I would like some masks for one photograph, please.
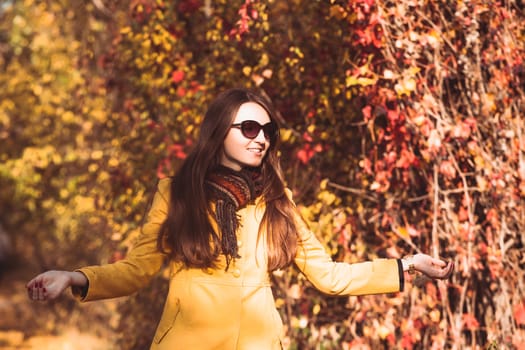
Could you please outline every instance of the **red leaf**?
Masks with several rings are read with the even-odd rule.
[[[464,327],[470,330],[475,330],[479,328],[479,323],[475,317],[471,314],[463,314],[463,323]]]
[[[520,303],[520,304],[514,307],[514,317],[518,326],[521,325],[525,325],[525,307],[524,305]]]
[[[402,337],[401,344],[402,348],[408,350],[412,350],[414,345],[415,341],[413,334],[413,330],[409,330],[411,331],[404,333]]]
[[[310,144],[305,144],[305,145],[302,149],[297,152],[297,157],[303,164],[307,164],[312,157],[313,157],[315,153],[313,149],[311,148]]]
[[[172,82],[177,83],[181,82],[184,78],[185,77],[185,73],[183,71],[177,70],[172,73],[172,77],[171,78]]]
[[[462,222],[463,221],[467,221],[469,218],[469,213],[467,209],[463,206],[462,205],[459,209],[458,214],[458,220]]]
[[[175,157],[175,158],[184,159],[186,158],[186,154],[184,151],[183,145],[179,144],[174,144],[168,147],[168,151],[169,155]]]
[[[389,121],[393,124],[399,120],[400,119],[400,115],[399,115],[398,111],[394,110],[388,110],[387,115]]]
[[[302,136],[304,141],[308,142],[312,142],[313,140],[311,136],[311,135],[306,132],[304,132]]]
[[[176,92],[179,97],[184,97],[186,95],[187,91],[186,89],[180,86],[179,86],[177,90],[177,92]]]

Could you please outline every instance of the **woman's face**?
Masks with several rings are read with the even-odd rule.
[[[241,123],[247,121],[254,121],[261,125],[266,125],[272,121],[265,109],[258,104],[253,102],[248,102],[241,105],[237,112],[232,125],[223,143],[223,152],[221,156],[221,164],[234,170],[240,170],[244,167],[255,167],[260,166],[264,157],[270,146],[270,140],[265,135],[263,129],[260,129],[256,136],[252,139],[243,135]],[[256,124],[244,123],[245,130],[252,131],[257,129]]]

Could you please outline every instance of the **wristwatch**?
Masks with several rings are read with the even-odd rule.
[[[404,257],[403,256],[402,263],[403,261],[403,266],[408,268],[407,269],[408,273],[412,275],[416,273],[415,266],[413,260],[413,255],[408,255]]]

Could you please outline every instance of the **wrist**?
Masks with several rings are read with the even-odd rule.
[[[407,272],[412,275],[415,274],[416,271],[414,261],[414,256],[412,255],[408,255],[404,257],[401,260],[404,272]]]
[[[78,271],[74,271],[69,273],[70,281],[70,285],[73,286],[80,287],[84,287],[86,286],[88,281],[87,280],[86,276],[82,273]]]

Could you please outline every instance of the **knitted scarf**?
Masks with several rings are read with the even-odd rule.
[[[220,166],[207,176],[206,181],[207,189],[212,201],[216,204],[215,217],[221,233],[221,244],[222,252],[226,258],[226,268],[227,270],[232,259],[239,258],[236,232],[240,224],[239,217],[236,212],[244,207],[249,203],[260,195],[262,188],[260,169],[256,168],[245,168],[240,171],[236,171],[228,167]]]

